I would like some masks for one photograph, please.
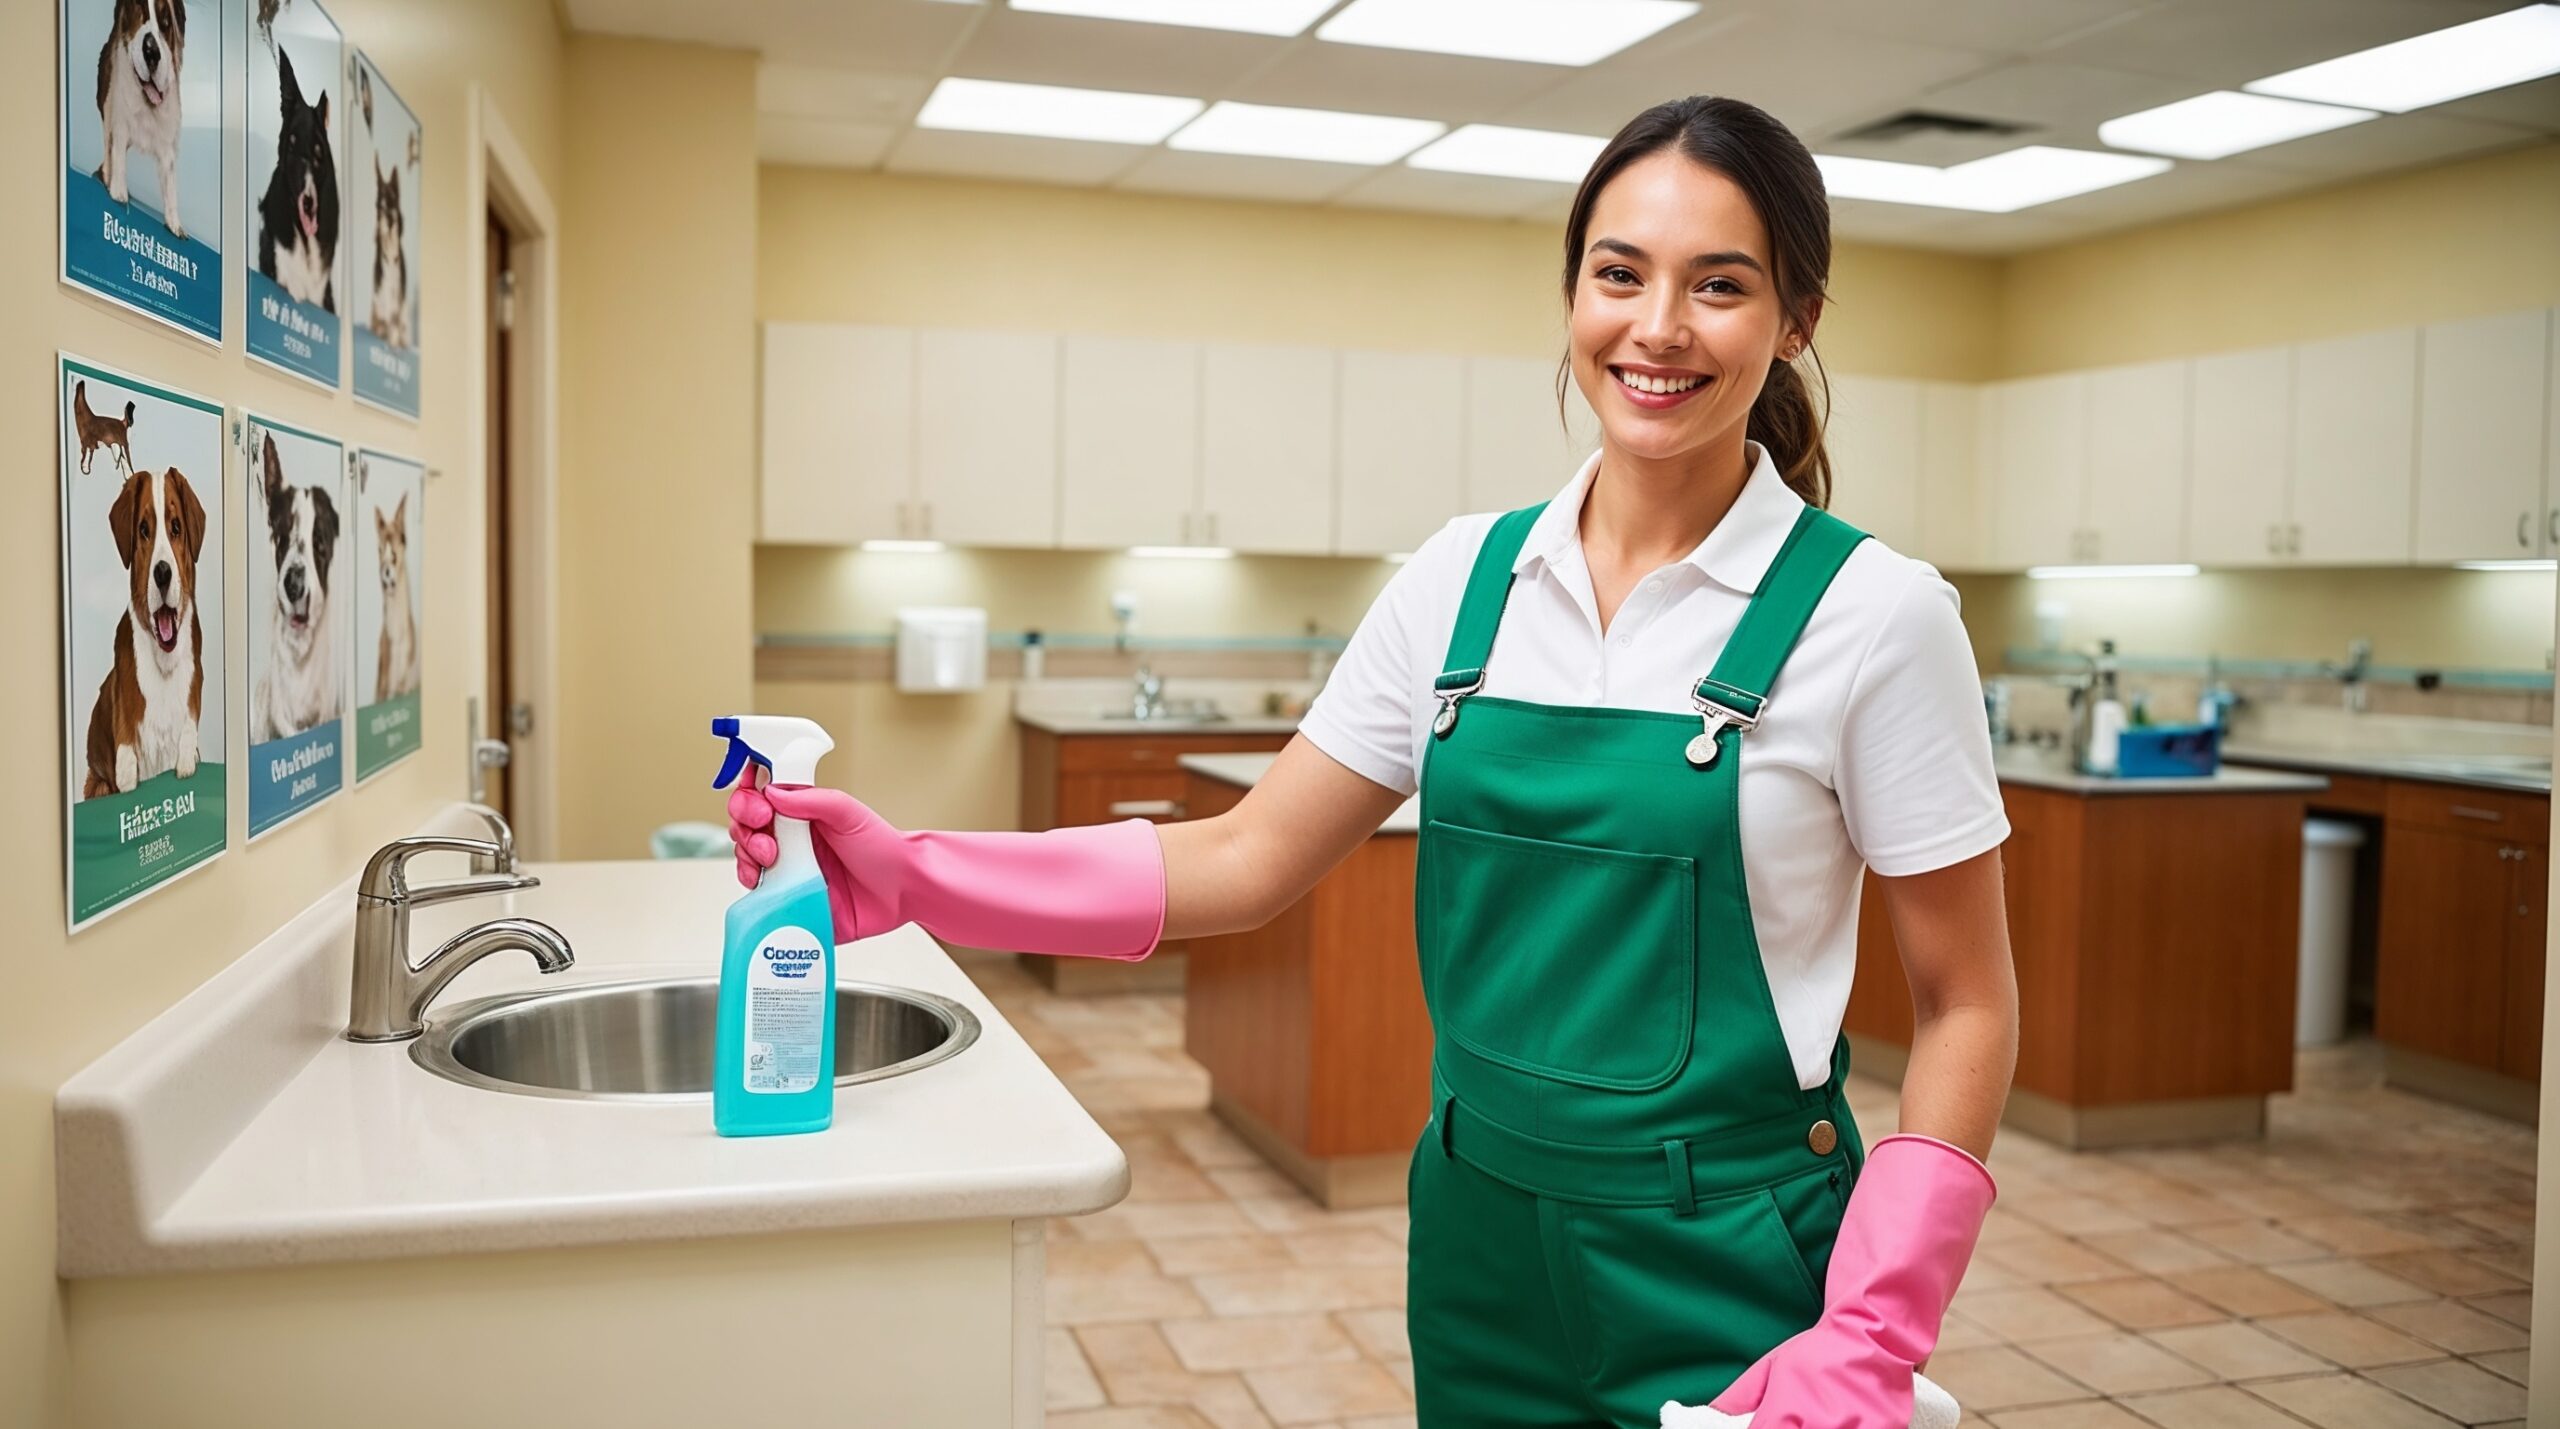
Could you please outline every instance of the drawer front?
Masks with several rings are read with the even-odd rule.
[[[2548,796],[2401,779],[2389,780],[2386,817],[2392,823],[2531,846],[2543,846],[2549,842],[2550,809]]]
[[[1159,771],[1178,773],[1178,758],[1190,754],[1252,752],[1274,752],[1285,746],[1291,736],[1285,733],[1223,735],[1096,735],[1063,737],[1060,742],[1059,767],[1063,773],[1102,773],[1132,771]]]

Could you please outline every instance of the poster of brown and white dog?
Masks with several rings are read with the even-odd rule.
[[[68,924],[75,929],[220,854],[228,843],[225,804],[225,418],[221,405],[65,355],[60,372],[62,607]],[[83,409],[125,412],[121,461],[84,463]]]

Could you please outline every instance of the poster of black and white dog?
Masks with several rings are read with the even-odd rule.
[[[414,419],[419,415],[419,250],[421,222],[423,134],[416,117],[391,88],[367,54],[358,52],[351,68],[355,134],[349,159],[354,199],[347,218],[352,237],[353,390],[359,399]]]
[[[59,360],[62,664],[67,926],[75,931],[220,855],[227,848],[226,774],[224,410],[220,404],[65,354]]]
[[[226,16],[229,6],[255,0],[60,0],[61,280],[220,346],[223,341],[223,246],[229,193],[224,177]]]
[[[360,449],[355,456],[355,528],[348,537],[354,543],[355,679],[355,776],[359,784],[419,747],[423,673],[425,469],[414,460],[371,449]]]
[[[346,460],[341,442],[253,415],[244,422],[245,509],[253,514],[246,549],[248,562],[249,834],[252,841],[338,793],[344,782],[347,653],[354,619],[349,584]]]
[[[247,277],[245,336],[249,355],[333,389],[340,381],[343,340],[341,163],[345,66],[341,33],[318,0],[259,0],[245,8],[247,95],[245,154],[251,261]]]

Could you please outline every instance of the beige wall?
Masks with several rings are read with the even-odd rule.
[[[414,426],[246,364],[238,336],[221,352],[75,295],[56,284],[55,5],[0,6],[0,120],[17,139],[0,148],[0,189],[18,200],[0,212],[0,418],[12,480],[0,484],[0,596],[19,616],[0,625],[0,657],[14,674],[0,684],[0,726],[11,734],[0,764],[0,800],[21,812],[0,827],[0,925],[9,933],[0,952],[0,1425],[45,1425],[61,1417],[67,1380],[61,1292],[54,1277],[51,1102],[54,1086],[351,871],[350,852],[413,826],[433,807],[460,795],[463,698],[481,683],[481,503],[470,431],[480,381],[468,336],[478,328],[466,286],[480,254],[477,199],[466,186],[467,87],[483,84],[555,194],[561,169],[560,42],[551,9],[539,0],[441,0],[431,12],[397,0],[331,0],[332,15],[380,61],[422,121],[427,141],[421,286],[428,359],[422,422]],[[72,939],[63,934],[60,797],[54,352],[59,347],[344,439],[413,453],[444,472],[428,489],[423,752],[248,850],[244,801],[232,800],[232,851],[203,871]],[[243,253],[243,201],[234,196],[226,252]],[[245,721],[232,720],[230,763],[244,768]],[[241,669],[245,622],[233,620],[229,661]],[[235,269],[228,308],[236,325],[241,286]]]
[[[754,526],[756,190],[753,57],[742,53],[577,35],[567,45],[566,207],[572,216],[561,254],[563,482],[558,505],[560,732],[559,855],[574,858],[641,856],[656,824],[718,811],[706,792],[716,754],[706,722],[751,700],[751,555]]]

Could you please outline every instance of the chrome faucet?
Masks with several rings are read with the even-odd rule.
[[[525,918],[501,918],[480,924],[450,938],[419,964],[411,964],[408,954],[410,912],[417,907],[480,895],[512,892],[538,886],[539,879],[513,870],[413,889],[407,881],[406,862],[417,854],[434,851],[465,853],[494,864],[513,855],[510,843],[457,837],[420,836],[394,839],[370,858],[358,886],[348,1040],[360,1042],[401,1041],[421,1034],[425,1008],[461,970],[491,953],[513,949],[529,952],[545,975],[571,967],[575,956],[565,938],[547,924]]]

